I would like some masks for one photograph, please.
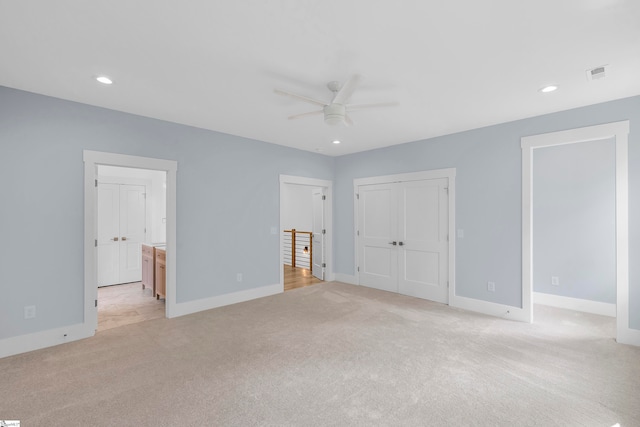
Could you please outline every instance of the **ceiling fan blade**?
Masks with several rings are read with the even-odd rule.
[[[354,124],[354,123],[351,118],[347,115],[345,113],[345,124],[348,126],[353,126]]]
[[[342,87],[338,92],[331,103],[335,103],[345,105],[349,100],[354,91],[361,80],[361,76],[355,73]]]
[[[308,116],[323,114],[323,110],[319,110],[317,111],[308,112],[290,116],[287,118],[290,120],[296,119]]]
[[[327,104],[321,101],[308,97],[296,94],[281,90],[277,89],[273,90],[277,94],[306,102],[316,105],[324,107]]]
[[[382,103],[357,104],[347,105],[347,109],[350,111],[361,109],[379,107],[388,107],[400,105],[396,102],[384,102]]]

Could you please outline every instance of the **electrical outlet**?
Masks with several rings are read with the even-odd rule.
[[[552,276],[551,279],[551,284],[555,286],[559,286],[559,277],[557,276]]]
[[[24,309],[24,319],[31,319],[36,317],[36,306],[34,305],[30,305],[32,306],[25,306]]]
[[[491,292],[495,292],[495,282],[488,282],[487,285],[487,290]]]
[[[278,227],[274,226],[272,226],[270,232],[273,236],[274,235],[278,234]]]
[[[464,237],[464,230],[462,229],[457,229],[457,235],[458,239],[463,239]]]
[[[236,276],[237,282],[242,282],[243,278],[243,277],[242,273],[237,273],[237,278]]]

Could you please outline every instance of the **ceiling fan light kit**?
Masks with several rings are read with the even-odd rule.
[[[324,122],[328,125],[336,125],[345,124],[346,112],[346,106],[339,104],[333,103],[323,107],[324,117]]]
[[[318,114],[323,114],[325,124],[333,126],[340,125],[352,125],[353,123],[347,112],[353,109],[361,109],[397,105],[393,103],[359,104],[357,105],[349,104],[350,98],[362,78],[355,73],[343,86],[337,81],[332,81],[327,83],[327,87],[333,94],[332,100],[328,103],[305,96],[281,90],[276,89],[275,93],[318,106],[322,106],[322,110],[315,111],[293,115],[288,117],[291,120]]]

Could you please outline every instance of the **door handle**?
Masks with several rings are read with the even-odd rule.
[[[403,246],[404,244],[401,240],[399,243],[399,246]]]
[[[126,237],[122,237],[121,239],[122,241],[126,241],[128,239]]]
[[[397,245],[397,242],[396,241],[392,241],[392,242],[387,243],[393,245],[395,245],[393,246]]]
[[[120,239],[117,237],[115,237],[109,240],[115,241],[118,241]]]

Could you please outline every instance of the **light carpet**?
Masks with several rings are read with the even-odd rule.
[[[614,342],[615,319],[557,309],[536,307],[537,323],[527,324],[475,314],[432,302],[356,286],[332,282],[304,288],[269,297],[173,319],[156,319],[99,332],[96,337],[0,360],[0,419],[18,419],[26,426],[372,426],[610,426],[619,422],[623,427],[640,425],[640,349]]]

